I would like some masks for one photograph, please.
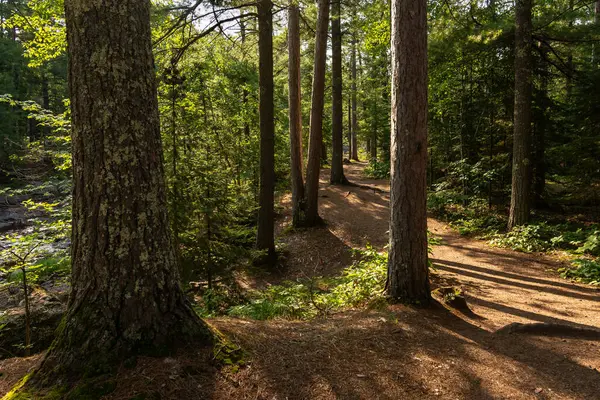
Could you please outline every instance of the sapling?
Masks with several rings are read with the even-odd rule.
[[[36,251],[42,243],[38,238],[38,234],[29,234],[31,235],[19,236],[13,235],[4,237],[4,242],[12,243],[10,245],[0,244],[0,250],[3,254],[4,258],[7,256],[13,259],[14,263],[7,263],[12,266],[8,268],[3,268],[5,272],[10,273],[20,271],[22,275],[21,279],[24,295],[25,321],[25,356],[29,356],[31,347],[31,316],[29,298],[29,288],[27,276],[27,268]]]

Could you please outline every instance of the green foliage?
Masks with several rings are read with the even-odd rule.
[[[596,256],[600,256],[600,230],[594,230],[593,233],[589,234],[584,242],[581,246],[577,248],[576,253],[583,253],[590,254]]]
[[[378,253],[373,249],[369,247],[364,251],[356,251],[356,255],[361,258],[351,266],[343,270],[340,276],[329,278],[318,277],[310,279],[301,279],[295,282],[287,282],[281,285],[274,285],[262,291],[253,294],[253,299],[248,303],[233,307],[227,313],[232,316],[238,316],[261,320],[277,318],[298,319],[304,319],[338,310],[362,306],[382,296],[385,282],[387,267],[387,255]]]
[[[483,200],[462,195],[455,190],[448,189],[430,192],[427,200],[428,210],[437,217],[449,222],[452,227],[458,230],[460,234],[465,235],[480,237],[496,233],[505,228],[507,221],[506,216],[489,208]]]
[[[24,164],[38,162],[41,160],[50,160],[56,172],[68,174],[71,167],[71,144],[69,111],[58,114],[44,108],[34,101],[23,101],[15,100],[10,94],[0,95],[0,104],[5,104],[20,109],[26,114],[28,119],[34,120],[40,129],[47,129],[49,134],[38,140],[29,140],[26,147],[28,151],[20,153],[23,155],[13,157],[13,160]],[[64,107],[68,108],[68,101],[64,101]]]
[[[558,269],[562,277],[568,279],[574,280],[578,282],[587,283],[594,285],[600,285],[600,261],[587,259],[578,259],[573,261],[575,268],[564,268]]]
[[[497,246],[510,248],[517,251],[526,252],[541,252],[549,249],[552,244],[551,241],[553,234],[551,229],[547,224],[542,223],[534,225],[526,225],[514,227],[512,230],[506,233],[501,233],[493,234],[490,239],[490,243]]]
[[[66,33],[64,17],[64,7],[63,0],[28,0],[25,6],[16,8],[16,10],[6,22],[6,26],[10,28],[15,28],[27,33],[30,37],[24,43],[26,57],[29,59],[29,66],[33,68],[40,67],[45,63],[58,57],[64,54],[66,50]]]
[[[364,173],[367,177],[375,179],[385,179],[390,177],[390,166],[389,162],[385,162],[376,160],[370,160],[368,166],[364,169]]]

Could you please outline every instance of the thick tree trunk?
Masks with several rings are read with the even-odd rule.
[[[387,293],[392,299],[403,302],[425,304],[430,301],[430,293],[428,275],[426,200],[427,150],[427,24],[426,0],[394,0],[392,5],[392,78],[391,140],[390,244],[389,249]]]
[[[331,173],[330,182],[333,184],[346,184],[347,180],[344,175],[343,166],[343,109],[342,86],[342,44],[341,21],[341,0],[333,0],[332,5],[331,31],[332,33],[332,152]]]
[[[305,223],[309,226],[313,226],[320,222],[320,218],[318,214],[318,196],[322,138],[322,131],[324,100],[325,77],[326,67],[327,33],[329,18],[329,0],[318,0],[318,15],[315,45],[315,55],[311,105],[309,148],[306,183],[306,208]]]
[[[301,97],[300,54],[300,37],[299,16],[300,14],[298,5],[292,0],[289,5],[288,20],[288,50],[289,54],[288,67],[289,101],[290,150],[291,158],[292,209],[293,219],[293,225],[298,227],[301,223],[301,215],[303,207],[304,195],[304,186],[302,168],[302,130]]]
[[[514,119],[513,156],[511,202],[508,229],[528,222],[530,214],[532,170],[531,148],[532,136],[532,70],[533,66],[532,49],[532,0],[517,0],[516,5],[515,65],[515,96]]]
[[[357,161],[358,161],[357,133],[358,131],[357,106],[357,71],[356,48],[356,39],[354,36],[352,40],[351,57],[351,72],[352,80],[351,91],[352,91],[351,95],[352,107],[351,105],[352,115],[352,121],[351,136],[352,146],[351,144],[352,154],[351,159]]]
[[[259,73],[260,101],[259,109],[260,129],[260,186],[257,243],[257,249],[267,251],[265,262],[270,265],[276,259],[274,239],[274,183],[275,179],[274,164],[274,126],[273,77],[272,25],[272,0],[259,0],[257,4],[259,33]]]
[[[181,289],[173,244],[169,230],[157,96],[150,32],[150,2],[146,0],[117,1],[66,0],[65,4],[69,55],[69,86],[71,95],[73,167],[74,178],[72,240],[72,290],[67,311],[55,341],[33,380],[42,386],[81,376],[104,372],[121,360],[139,353],[156,354],[193,340],[210,342],[209,330],[193,311]]]

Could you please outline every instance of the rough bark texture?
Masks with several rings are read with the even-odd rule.
[[[58,332],[58,336],[37,373],[37,382],[43,385],[56,384],[65,379],[102,372],[131,355],[164,353],[176,345],[194,340],[210,342],[209,330],[195,314],[181,289],[174,249],[169,229],[155,76],[150,33],[150,2],[146,0],[119,1],[115,0],[67,0],[65,4],[69,53],[69,86],[71,95],[73,164],[72,289],[67,312]]]
[[[315,45],[315,60],[313,77],[311,107],[310,122],[309,152],[308,159],[306,183],[306,210],[305,221],[306,225],[311,226],[317,224],[320,220],[318,213],[318,195],[321,153],[325,79],[327,39],[327,31],[329,19],[329,0],[318,0],[318,15]]]
[[[274,183],[275,179],[274,164],[274,115],[273,92],[273,61],[272,38],[272,0],[261,0],[257,3],[259,34],[259,71],[260,103],[259,107],[260,131],[260,184],[257,244],[257,248],[267,252],[267,263],[271,263],[275,257],[274,230]]]
[[[332,5],[331,31],[332,33],[332,152],[331,173],[330,182],[333,184],[344,184],[348,182],[344,175],[343,164],[343,109],[342,86],[342,44],[341,21],[341,0],[333,0]]]
[[[351,63],[351,77],[352,81],[351,88],[351,108],[352,114],[351,123],[351,159],[357,161],[358,161],[357,132],[358,133],[357,105],[357,71],[356,48],[356,40],[354,37],[352,40]]]
[[[304,195],[304,186],[302,168],[302,131],[301,98],[300,55],[300,35],[299,18],[300,12],[297,4],[292,1],[289,6],[288,17],[288,50],[289,54],[288,67],[289,106],[290,143],[291,165],[292,203],[293,225],[298,227],[301,223],[301,215],[303,207]]]
[[[404,302],[426,304],[430,300],[427,254],[426,183],[427,161],[427,51],[426,0],[393,0],[392,5],[392,90],[391,137],[390,243],[389,250],[387,293],[392,299]]]
[[[515,68],[515,96],[514,119],[513,156],[511,202],[508,229],[524,224],[529,220],[531,198],[532,164],[531,156],[532,130],[532,70],[533,66],[532,49],[532,0],[516,0]]]

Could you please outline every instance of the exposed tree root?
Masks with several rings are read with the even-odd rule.
[[[564,336],[580,338],[600,340],[600,330],[591,328],[580,327],[559,323],[512,323],[495,331],[496,334],[509,334],[518,333],[545,336],[559,336],[564,337]]]

